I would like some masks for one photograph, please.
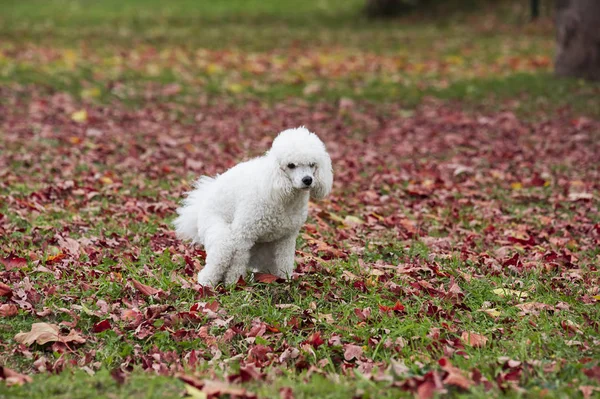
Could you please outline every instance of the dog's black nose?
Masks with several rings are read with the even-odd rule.
[[[304,176],[306,177],[303,177],[302,181],[306,186],[310,186],[312,184],[313,178],[309,176]]]

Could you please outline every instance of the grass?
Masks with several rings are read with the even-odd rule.
[[[533,26],[525,24],[527,11],[510,1],[489,10],[483,6],[472,8],[484,10],[475,14],[449,8],[454,23],[450,24],[439,13],[446,12],[445,8],[404,20],[372,21],[361,16],[362,0],[346,2],[342,5],[328,1],[295,3],[265,2],[169,2],[104,2],[83,3],[77,0],[8,2],[0,19],[0,36],[5,39],[0,51],[0,82],[7,84],[35,85],[69,93],[92,100],[126,99],[132,105],[142,103],[149,86],[172,83],[178,86],[170,91],[169,101],[187,101],[201,93],[219,97],[256,98],[277,101],[291,97],[302,97],[308,100],[350,98],[400,102],[412,107],[428,95],[491,109],[518,97],[505,107],[527,115],[536,110],[552,112],[564,108],[595,116],[598,85],[556,78],[550,74],[554,48],[554,35],[545,22]]]
[[[1,298],[0,305],[18,304],[18,314],[0,318],[0,365],[34,377],[22,387],[0,383],[0,398],[154,398],[182,397],[188,388],[175,374],[228,382],[262,397],[277,397],[290,388],[295,398],[412,397],[418,388],[450,376],[441,359],[449,359],[471,386],[445,382],[439,397],[574,397],[599,383],[593,373],[599,354],[598,189],[596,159],[599,85],[552,75],[554,37],[547,21],[525,26],[524,4],[510,1],[444,16],[444,8],[387,21],[369,21],[360,15],[363,1],[156,1],[11,0],[3,2],[0,31],[0,259],[13,255],[27,259],[17,270],[0,265],[0,279],[13,293]],[[298,277],[290,282],[222,287],[213,296],[193,283],[203,255],[175,239],[170,225],[179,196],[198,172],[212,174],[265,149],[265,134],[295,122],[315,125],[325,134],[336,163],[336,187],[333,198],[314,206],[298,243]],[[18,345],[14,337],[40,321],[60,325],[62,334],[77,330],[86,340],[85,345]],[[146,297],[135,287],[134,280],[162,292]],[[487,343],[470,346],[463,333],[485,336]],[[61,239],[76,239],[81,250],[70,252]],[[574,201],[568,195],[582,192],[592,197]],[[345,359],[349,347],[361,352],[356,358]],[[523,311],[523,303],[546,308]],[[102,321],[111,324],[107,330],[95,332]],[[519,241],[522,236],[535,238],[533,245]],[[72,118],[82,109],[87,111],[79,122]]]

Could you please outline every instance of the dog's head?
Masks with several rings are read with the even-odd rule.
[[[296,190],[303,190],[310,191],[311,196],[316,199],[321,199],[328,195],[332,189],[333,177],[331,160],[322,141],[315,134],[310,132],[304,127],[289,129],[282,132],[277,136],[268,155],[276,164],[276,169],[274,186],[283,193],[290,193]]]

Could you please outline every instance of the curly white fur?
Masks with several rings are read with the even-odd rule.
[[[296,238],[307,217],[309,195],[316,199],[320,199],[328,195],[332,189],[333,177],[331,160],[322,141],[304,127],[282,131],[275,139],[270,150],[265,155],[237,165],[215,178],[202,176],[177,211],[179,215],[174,222],[178,236],[203,245],[207,253],[206,264],[197,277],[201,285],[215,285],[223,281],[227,284],[234,283],[250,269],[272,274],[288,279],[293,271]]]

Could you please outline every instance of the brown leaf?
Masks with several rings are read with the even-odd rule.
[[[344,357],[346,361],[351,361],[349,360],[357,359],[362,355],[363,351],[362,347],[361,347],[357,345],[349,344],[345,344],[344,347]]]
[[[12,304],[3,304],[1,305],[0,306],[0,317],[10,317],[14,316],[18,314],[18,309],[16,305]]]
[[[453,366],[447,358],[441,358],[439,363],[443,370],[448,373],[442,382],[445,384],[457,386],[461,388],[466,389],[470,388],[473,384],[472,380],[463,375],[462,371],[456,367]]]
[[[17,385],[21,385],[32,382],[32,378],[30,376],[22,374],[3,366],[0,366],[0,380],[5,381],[7,386]]]
[[[73,255],[78,256],[80,252],[80,244],[75,240],[69,237],[64,238],[60,236],[58,236],[58,243],[61,249],[65,249],[65,250]]]
[[[134,279],[132,279],[132,281],[134,288],[142,293],[143,295],[150,296],[160,293],[162,290],[151,287],[152,286],[145,285]]]
[[[473,332],[469,332],[465,331],[461,334],[461,340],[466,344],[473,347],[481,347],[485,346],[488,340],[485,336]]]
[[[1,282],[0,283],[0,296],[5,296],[9,297],[12,296],[13,293],[11,288],[7,285]]]
[[[582,393],[584,399],[588,399],[591,398],[595,391],[596,392],[600,392],[600,388],[588,385],[582,385],[578,388]]]
[[[436,391],[436,387],[434,382],[430,381],[426,381],[417,387],[417,397],[420,399],[432,399]]]
[[[29,346],[35,343],[43,345],[49,342],[78,343],[85,343],[85,339],[73,330],[66,336],[61,336],[59,326],[47,323],[34,323],[31,328],[31,331],[26,333],[19,333],[15,335],[14,339],[19,343]]]
[[[527,303],[517,304],[516,307],[522,310],[518,315],[526,315],[530,314],[535,315],[539,315],[540,312],[544,310],[551,310],[555,309],[551,306],[543,303],[537,302],[525,302]]]
[[[201,380],[193,376],[187,375],[180,373],[175,376],[185,383],[197,389],[206,394],[207,397],[220,397],[224,395],[229,395],[232,397],[238,397],[241,399],[247,399],[256,398],[256,395],[249,392],[246,389],[234,386],[221,381]]]
[[[363,310],[356,308],[354,310],[354,312],[358,318],[362,321],[363,321],[369,318],[371,314],[371,310],[370,307],[369,307],[362,309]]]
[[[265,273],[255,273],[254,276],[255,281],[263,283],[272,283],[278,280],[280,278],[276,276],[271,274]]]

